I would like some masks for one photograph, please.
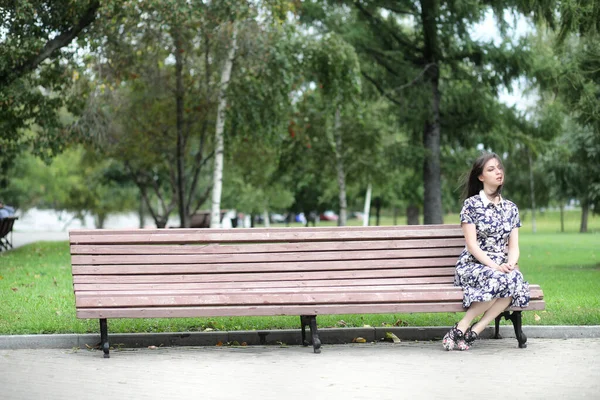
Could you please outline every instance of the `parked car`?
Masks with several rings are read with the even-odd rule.
[[[322,213],[319,217],[321,221],[337,221],[339,217],[338,216],[334,211],[329,210]]]

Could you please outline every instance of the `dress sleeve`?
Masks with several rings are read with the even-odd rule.
[[[514,208],[513,229],[518,228],[520,228],[522,225],[520,218],[519,211],[516,205],[515,204]]]
[[[473,224],[475,223],[474,213],[474,209],[472,205],[467,198],[464,202],[463,207],[460,213],[460,222],[462,223]]]

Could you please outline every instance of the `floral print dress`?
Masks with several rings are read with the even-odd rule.
[[[529,284],[525,281],[521,272],[516,269],[508,273],[500,272],[482,264],[465,248],[457,261],[454,284],[463,288],[463,305],[466,309],[474,302],[483,302],[498,298],[512,297],[511,307],[527,307],[530,299]],[[466,199],[460,214],[460,223],[475,224],[476,228],[478,245],[495,263],[500,264],[507,262],[508,240],[512,230],[521,226],[518,209],[513,202],[503,199],[496,205],[488,200],[482,190],[479,194]]]

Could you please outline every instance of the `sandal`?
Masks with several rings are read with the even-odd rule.
[[[479,340],[479,335],[474,331],[472,330],[472,326],[471,326],[464,335],[464,340],[467,345],[467,346],[471,346],[478,338]]]
[[[458,324],[457,322],[444,337],[442,343],[444,348],[448,351],[456,349],[461,351],[466,350],[469,348],[465,340],[465,335],[462,331],[457,328]]]

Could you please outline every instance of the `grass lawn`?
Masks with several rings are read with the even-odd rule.
[[[541,312],[524,312],[524,323],[528,325],[600,325],[600,217],[590,218],[589,228],[596,233],[578,234],[578,221],[576,212],[571,212],[569,218],[567,233],[556,233],[560,228],[555,215],[540,216],[537,221],[538,233],[533,235],[525,222],[521,235],[521,268],[527,280],[543,287],[548,308]],[[78,320],[75,315],[68,242],[37,242],[9,252],[0,253],[0,334],[87,333],[99,333],[98,320]],[[289,317],[198,318],[180,319],[116,319],[109,322],[109,332],[166,332],[197,331],[209,328],[221,330],[299,328],[299,316]],[[319,316],[320,327],[366,326],[413,326],[452,325],[460,316],[454,313],[437,313],[433,314],[388,314]],[[448,223],[456,222],[446,217]]]

